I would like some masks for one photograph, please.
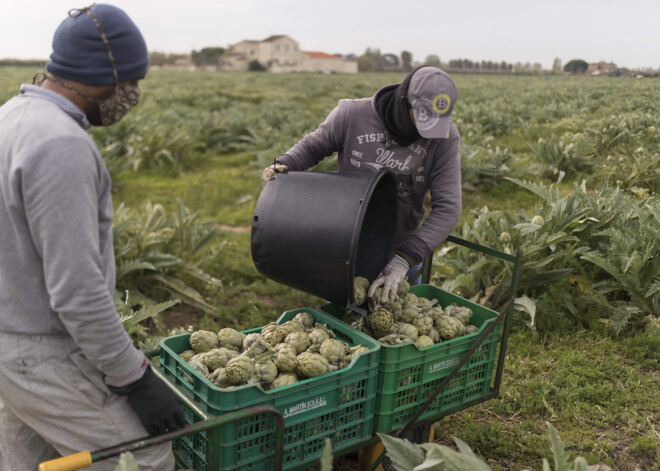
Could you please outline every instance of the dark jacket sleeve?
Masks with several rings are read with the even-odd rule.
[[[431,210],[428,216],[409,238],[397,248],[399,250],[421,260],[431,253],[446,239],[456,226],[460,217],[462,206],[461,173],[460,164],[460,137],[456,128],[452,125],[449,139],[440,143],[436,148],[433,157],[433,163],[431,168],[429,188],[431,197]]]
[[[277,161],[287,166],[289,171],[301,171],[315,166],[325,158],[342,149],[344,140],[345,132],[346,119],[350,106],[350,100],[340,100],[339,104],[333,110],[319,126],[315,131],[307,134],[296,144],[284,154],[277,159]]]

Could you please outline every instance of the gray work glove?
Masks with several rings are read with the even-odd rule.
[[[263,187],[278,173],[285,173],[289,170],[287,166],[279,163],[274,163],[264,169],[261,176],[262,186]]]
[[[379,286],[383,286],[380,302],[384,303],[394,301],[399,283],[405,276],[409,269],[409,265],[407,261],[396,253],[390,262],[389,262],[369,288],[368,293],[368,297],[372,298]]]

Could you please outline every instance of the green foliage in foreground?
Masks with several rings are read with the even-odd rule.
[[[378,434],[384,444],[387,454],[390,459],[395,470],[400,471],[487,471],[491,470],[487,463],[477,456],[467,444],[454,436],[454,441],[458,451],[446,446],[435,443],[415,444],[406,440],[384,434]],[[570,460],[570,453],[566,452],[564,445],[558,436],[554,427],[548,421],[547,426],[549,430],[551,449],[553,453],[554,469],[546,458],[543,459],[543,471],[588,471],[588,462],[582,457],[575,458],[572,464]],[[604,471],[610,468],[600,468]]]
[[[593,327],[593,321],[605,322],[618,334],[625,328],[638,329],[650,319],[660,317],[660,246],[657,242],[660,231],[660,202],[655,198],[639,198],[606,185],[597,190],[588,189],[585,183],[575,184],[572,192],[563,195],[557,187],[509,179],[543,199],[529,216],[521,211],[490,211],[486,206],[472,213],[477,217],[471,222],[465,222],[457,233],[463,238],[510,254],[522,249],[524,256],[519,283],[519,292],[536,299],[551,292],[563,311],[576,318],[586,327]],[[435,253],[433,282],[440,283],[446,289],[499,310],[506,303],[511,284],[512,270],[510,265],[462,247],[449,244],[447,248]]]

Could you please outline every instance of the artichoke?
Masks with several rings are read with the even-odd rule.
[[[408,281],[404,279],[404,280],[400,281],[397,287],[396,293],[399,297],[403,298],[408,292],[410,288],[410,285]]]
[[[472,310],[466,307],[460,306],[451,305],[446,308],[445,314],[458,319],[464,325],[469,325],[470,320],[472,315]]]
[[[240,355],[229,360],[225,366],[226,378],[229,383],[233,385],[239,385],[245,383],[253,376],[255,369],[252,359],[245,355]]]
[[[465,335],[474,333],[478,331],[478,327],[474,325],[466,325],[465,328]]]
[[[328,333],[326,329],[313,328],[309,333],[310,346],[318,345],[319,346],[326,340],[330,339],[330,335]]]
[[[189,340],[191,347],[196,353],[200,353],[205,352],[211,350],[220,346],[218,336],[214,333],[209,331],[203,330],[199,330],[192,333]]]
[[[415,340],[415,345],[420,349],[428,347],[434,345],[434,342],[431,337],[424,335],[422,335]]]
[[[309,336],[306,332],[292,332],[285,338],[284,343],[291,345],[295,348],[298,354],[303,352],[308,349],[310,345],[310,341]]]
[[[324,356],[314,353],[304,352],[296,357],[296,370],[299,376],[306,378],[310,378],[322,375],[328,373],[337,369],[337,367],[332,367]]]
[[[246,335],[232,328],[223,328],[216,334],[219,340],[220,346],[238,351],[242,351],[241,350],[243,346],[243,341]]]
[[[443,310],[441,306],[436,304],[433,308],[428,311],[427,315],[432,318],[434,322],[440,317],[444,315],[445,315]]]
[[[275,379],[278,374],[278,369],[273,361],[269,360],[256,363],[255,367],[255,371],[254,375],[256,380],[263,386],[271,383]]]
[[[221,347],[205,352],[200,355],[199,360],[211,371],[224,367],[229,360],[239,355],[237,351],[223,347]]]
[[[312,327],[313,326],[315,322],[313,316],[308,312],[298,312],[300,313],[296,314],[293,320],[298,322],[304,329],[308,329]]]
[[[545,225],[544,224],[544,219],[542,216],[538,215],[537,215],[532,218],[531,223],[534,224],[541,226]]]
[[[414,326],[417,328],[419,335],[427,335],[434,326],[434,321],[430,316],[422,315],[422,316],[414,318],[412,324]]]
[[[511,237],[510,233],[505,231],[500,234],[499,239],[500,242],[505,245],[509,244],[511,241]]]
[[[459,320],[454,317],[448,316],[444,316],[436,321],[435,326],[440,336],[443,340],[447,340],[455,338],[461,336],[465,331],[465,327]]]
[[[203,363],[199,361],[191,360],[188,364],[191,368],[197,371],[201,374],[206,377],[209,373],[208,369]]]
[[[400,322],[411,323],[413,322],[413,320],[421,315],[421,312],[417,306],[413,304],[404,304],[402,311],[398,319]]]
[[[277,330],[269,330],[262,334],[262,335],[266,342],[270,344],[271,346],[275,346],[279,344],[283,341],[284,337],[282,331],[275,329]]]
[[[258,339],[253,342],[251,346],[246,350],[242,353],[252,358],[254,358],[265,353],[273,350],[272,346],[269,343],[262,339]]]
[[[262,336],[271,331],[277,330],[278,329],[280,325],[276,322],[271,322],[262,328],[261,331]]]
[[[357,306],[364,304],[367,299],[367,294],[370,283],[367,278],[358,276],[354,278],[354,294],[355,302]]]
[[[411,340],[396,333],[394,333],[379,338],[378,341],[384,344],[389,345],[395,345],[407,342],[411,342]]]
[[[367,316],[367,321],[378,338],[389,334],[394,331],[395,324],[392,315],[386,310],[380,307],[375,309],[372,313]]]
[[[296,367],[296,363],[297,351],[293,346],[286,343],[283,343],[276,346],[275,349],[276,353],[274,363],[278,369],[282,372],[293,372]]]
[[[290,333],[297,332],[304,332],[305,328],[298,322],[293,320],[289,320],[280,325],[277,330],[278,333],[281,334],[282,339],[285,339]]]
[[[196,353],[193,349],[188,349],[178,354],[178,355],[183,361],[188,362]]]
[[[339,340],[333,339],[326,339],[322,344],[319,352],[330,364],[339,366],[345,358],[346,354],[346,344]]]
[[[227,380],[225,368],[218,368],[208,375],[207,379],[217,386],[223,388],[232,386],[232,384]]]
[[[258,340],[260,340],[265,341],[265,340],[262,334],[258,333],[248,333],[244,338],[242,343],[242,347],[243,351],[247,350]]]
[[[365,346],[361,345],[356,345],[356,346],[349,348],[348,354],[346,356],[343,363],[342,362],[341,368],[345,368],[352,360],[360,354],[363,353],[369,352],[369,348]]]
[[[417,328],[412,324],[401,322],[397,322],[397,333],[401,336],[413,341],[414,341],[418,338],[419,332]]]
[[[427,335],[427,336],[431,338],[434,343],[438,343],[442,340],[434,324],[434,327],[432,327]]]
[[[292,384],[297,383],[298,379],[295,373],[281,373],[268,385],[268,389],[271,390],[275,389]]]

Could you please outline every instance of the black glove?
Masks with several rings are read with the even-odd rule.
[[[117,394],[128,396],[128,401],[131,407],[138,416],[141,422],[150,435],[176,430],[186,425],[183,411],[174,393],[159,379],[153,373],[149,364],[142,378],[126,386],[118,388],[109,386],[110,390]]]

